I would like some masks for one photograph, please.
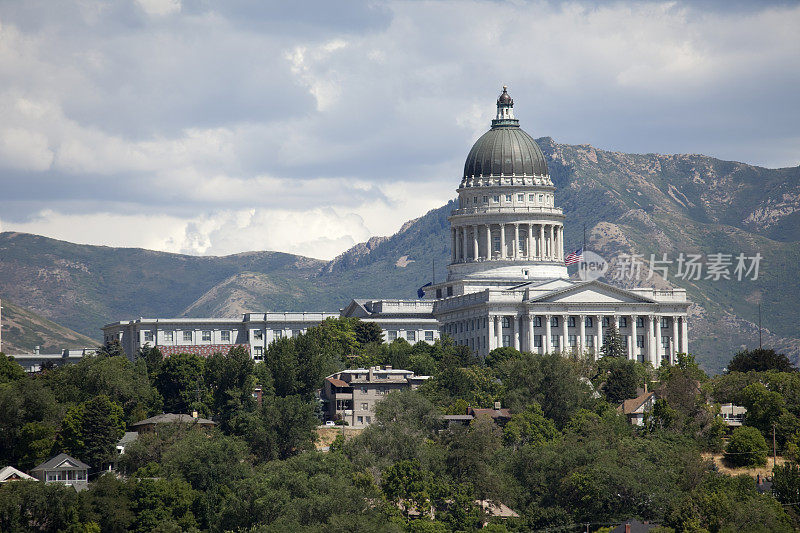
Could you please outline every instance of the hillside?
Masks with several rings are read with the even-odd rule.
[[[697,155],[628,154],[600,150],[591,146],[558,144],[548,137],[538,139],[557,189],[557,202],[566,213],[566,249],[579,248],[585,224],[589,248],[605,257],[612,265],[607,281],[621,285],[650,284],[684,286],[692,299],[690,349],[709,371],[720,371],[735,349],[757,342],[757,301],[761,300],[766,343],[800,359],[800,326],[793,318],[800,306],[800,168],[769,169]],[[382,297],[414,297],[418,287],[431,280],[434,263],[436,280],[444,279],[450,254],[447,216],[454,206],[452,202],[405,224],[394,236],[370,238],[329,262],[275,252],[254,252],[223,257],[196,257],[143,250],[77,245],[37,236],[14,233],[0,233],[0,292],[38,313],[94,338],[104,322],[140,316],[235,316],[249,310],[338,310],[351,298]],[[679,253],[708,255],[714,253],[762,255],[758,280],[685,280],[676,278]],[[642,254],[645,258],[666,253],[672,262],[666,279],[647,279],[644,268],[638,282],[612,279],[619,254]]]
[[[98,343],[95,339],[87,337],[44,318],[3,298],[2,303],[2,351],[7,354],[28,353],[33,352],[36,346],[40,347],[41,353],[57,353],[66,348],[74,349],[95,347]]]

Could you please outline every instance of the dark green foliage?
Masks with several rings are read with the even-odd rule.
[[[488,352],[490,353],[486,356],[485,365],[491,368],[495,368],[500,364],[510,359],[519,358],[521,354],[519,351],[512,347],[500,347]]]
[[[735,466],[763,466],[766,464],[769,451],[767,444],[762,434],[757,429],[752,427],[743,426],[735,429],[727,446],[725,452],[725,458],[728,463]]]
[[[521,357],[507,360],[498,367],[498,375],[505,388],[505,404],[517,412],[524,411],[525,407],[533,403],[539,404],[545,416],[553,420],[557,427],[562,427],[567,423],[574,412],[593,403],[588,386],[580,381],[580,377],[568,360],[557,354],[547,354],[543,355],[523,353]]]
[[[117,454],[115,447],[116,442],[121,438],[125,430],[124,414],[121,406],[103,394],[81,404],[71,407],[63,419],[57,442],[57,446],[65,452],[85,462],[95,471],[99,471],[104,463],[113,462]]]
[[[605,384],[603,391],[608,401],[613,404],[618,404],[628,399],[637,397],[637,389],[643,384],[637,369],[638,363],[627,359],[619,358],[605,358],[601,360],[601,368],[608,367],[605,376]]]
[[[126,355],[119,340],[115,339],[107,342],[96,350],[96,355],[100,357],[126,357]]]
[[[46,484],[34,481],[17,481],[0,484],[0,531],[12,533],[35,530],[54,533],[66,531],[72,527],[78,528],[81,524],[77,505],[78,495],[73,488],[55,484]]]
[[[557,438],[561,434],[555,427],[553,421],[544,416],[540,406],[534,402],[523,412],[512,415],[511,420],[507,423],[503,429],[503,438],[506,445],[512,446],[516,449],[522,446],[529,445],[535,446],[540,445]]]
[[[603,330],[603,343],[600,352],[603,358],[608,357],[623,358],[627,358],[627,350],[624,344],[622,337],[619,333],[616,323],[612,320],[609,327]]]
[[[800,464],[793,462],[776,466],[773,470],[773,491],[777,500],[785,505],[790,506],[796,513],[800,508]]]
[[[0,352],[0,384],[18,380],[25,377],[25,370],[11,357],[6,356],[3,352]]]
[[[155,386],[164,400],[164,411],[169,413],[188,414],[195,410],[205,415],[208,414],[209,392],[204,382],[205,360],[198,355],[186,353],[182,354],[175,354],[163,361],[155,378]]]
[[[361,346],[371,343],[383,343],[383,331],[377,323],[373,322],[367,322],[359,320],[355,323],[354,327],[356,342]]]
[[[237,413],[251,411],[255,408],[255,400],[252,395],[255,384],[254,363],[247,350],[242,347],[232,347],[227,355],[215,353],[206,360],[204,370],[204,380],[212,398],[211,407],[224,431],[229,429],[231,419],[235,417]]]
[[[755,349],[751,350],[743,350],[737,353],[728,364],[727,369],[728,372],[747,372],[751,371],[762,372],[773,370],[780,372],[795,372],[798,370],[785,355],[776,353],[773,349]]]
[[[26,470],[37,465],[43,455],[45,459],[50,455],[54,440],[55,433],[60,424],[61,408],[57,403],[51,390],[43,384],[41,379],[27,378],[0,385],[0,464],[17,466]]]

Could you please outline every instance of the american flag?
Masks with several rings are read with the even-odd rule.
[[[579,248],[579,249],[575,251],[568,254],[565,258],[565,265],[569,265],[581,262],[583,259],[583,248]]]

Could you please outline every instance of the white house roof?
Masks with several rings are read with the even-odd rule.
[[[26,480],[35,480],[35,478],[11,466],[6,466],[0,470],[0,483],[5,482],[13,478],[21,479]]]

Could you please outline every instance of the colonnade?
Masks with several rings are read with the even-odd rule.
[[[610,323],[616,324],[618,332],[626,344],[628,359],[650,362],[655,368],[661,364],[675,364],[676,353],[688,353],[688,334],[686,316],[680,315],[636,314],[553,314],[542,314],[490,315],[486,323],[487,334],[486,351],[503,346],[511,346],[516,349],[537,353],[577,350],[582,351],[587,350],[598,357]]]
[[[558,261],[563,260],[563,226],[559,224],[521,223],[500,223],[496,224],[477,224],[451,227],[451,263],[490,260],[512,260],[517,259]]]

